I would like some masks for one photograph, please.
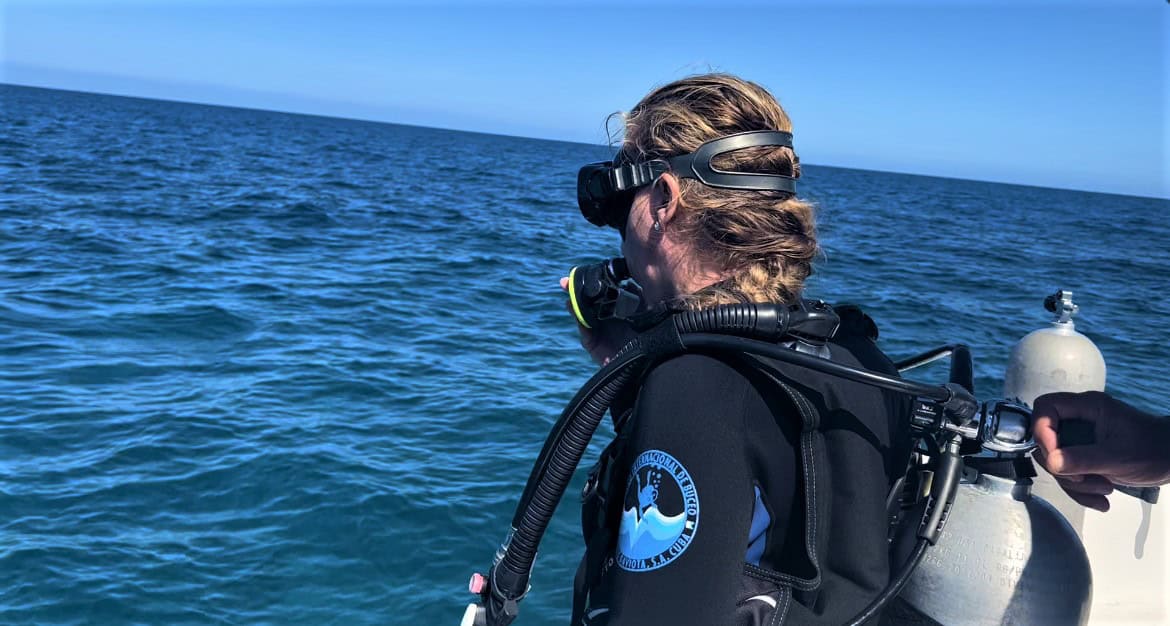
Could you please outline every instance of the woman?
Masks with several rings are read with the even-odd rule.
[[[635,398],[612,409],[618,433],[595,470],[582,512],[587,548],[577,579],[573,624],[714,624],[845,623],[880,593],[888,578],[886,495],[906,464],[905,436],[908,400],[874,389],[775,362],[692,353],[660,363],[645,376]],[[648,305],[666,301],[692,309],[738,302],[798,302],[818,249],[812,205],[785,191],[748,191],[716,187],[668,170],[635,192],[624,225],[622,251]],[[758,85],[729,75],[710,74],[680,80],[650,92],[626,117],[624,139],[614,163],[639,163],[691,154],[712,140],[753,131],[791,131],[790,119],[773,97]],[[877,329],[856,309],[842,311],[843,328],[821,354],[843,363],[894,373],[894,367],[873,345]],[[710,159],[715,171],[800,176],[799,161],[790,146],[765,145],[728,152]],[[629,338],[629,331],[614,324],[582,332],[582,344],[602,364]]]

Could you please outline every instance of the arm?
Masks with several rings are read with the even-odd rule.
[[[614,498],[623,507],[613,565],[607,573],[611,624],[720,624],[731,620],[744,563],[754,498],[753,486],[747,460],[743,427],[745,398],[751,388],[733,368],[706,356],[688,355],[661,364],[649,375],[636,405],[629,450],[624,459],[630,463],[624,499]]]

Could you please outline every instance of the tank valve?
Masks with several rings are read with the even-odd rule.
[[[1059,290],[1054,294],[1050,295],[1045,298],[1044,305],[1045,309],[1056,314],[1058,323],[1066,323],[1070,322],[1073,316],[1079,312],[1079,307],[1072,300],[1073,292],[1064,290]]]

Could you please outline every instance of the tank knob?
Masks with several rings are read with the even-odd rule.
[[[1044,306],[1046,310],[1057,315],[1056,323],[1069,323],[1074,315],[1079,311],[1079,307],[1072,301],[1073,292],[1065,290],[1058,290],[1057,292],[1046,297],[1044,301]]]

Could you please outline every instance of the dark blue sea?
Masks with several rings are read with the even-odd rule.
[[[609,156],[605,147],[0,85],[0,624],[455,624],[464,610],[468,574],[487,567],[548,427],[594,367],[580,348],[556,281],[575,263],[617,254],[618,237],[585,223],[575,207],[575,171],[581,163]],[[801,192],[818,202],[825,251],[808,295],[864,304],[881,325],[881,346],[896,357],[957,340],[973,346],[981,396],[997,395],[1011,344],[1047,321],[1041,300],[1059,287],[1074,290],[1082,310],[1077,327],[1097,341],[1109,364],[1109,389],[1124,399],[1161,412],[1169,410],[1170,201],[808,165]],[[564,624],[579,554],[577,478],[545,540],[520,624]],[[941,371],[923,370],[917,377],[938,380]]]

